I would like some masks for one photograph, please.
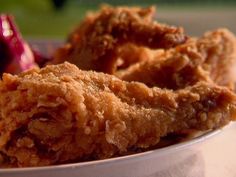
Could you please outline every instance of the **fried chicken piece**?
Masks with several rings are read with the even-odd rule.
[[[203,69],[209,72],[211,77],[214,82],[220,85],[226,86],[233,89],[236,79],[235,70],[236,72],[236,39],[235,35],[228,30],[226,29],[220,29],[210,32],[208,32],[198,41],[196,45],[198,50],[205,59],[205,60],[203,64]]]
[[[28,166],[38,166],[55,164],[78,161],[86,159],[95,159],[106,158],[121,154],[135,147],[144,149],[157,144],[161,138],[170,133],[191,129],[202,130],[216,129],[225,125],[236,118],[236,96],[229,89],[209,83],[200,82],[192,87],[188,87],[182,90],[174,91],[156,88],[149,88],[142,83],[134,82],[125,82],[111,75],[89,71],[84,71],[80,70],[74,65],[67,63],[59,65],[54,65],[48,66],[40,70],[33,70],[23,73],[18,76],[14,76],[9,74],[4,74],[3,79],[0,83],[0,111],[1,115],[0,124],[0,153],[3,159],[0,166],[6,166],[10,164],[17,167]]]
[[[236,62],[236,38],[232,33],[225,29],[218,29],[218,30],[206,33],[204,36],[198,39],[191,39],[184,44],[176,47],[172,49],[166,50],[163,54],[158,56],[158,59],[147,60],[138,63],[125,70],[116,73],[117,77],[127,81],[138,81],[146,84],[149,86],[157,86],[163,88],[176,89],[185,88],[186,86],[193,85],[201,80],[211,82],[212,79],[217,84],[233,89],[236,77],[234,73]]]
[[[160,24],[152,20],[155,11],[154,7],[144,8],[113,7],[108,6],[104,6],[98,13],[86,15],[87,16],[79,27],[70,35],[68,43],[63,47],[57,50],[54,56],[54,63],[60,63],[66,60],[77,65],[80,68],[86,70],[94,70],[112,74],[116,71],[119,64],[118,59],[123,59],[122,63],[134,63],[140,60],[131,60],[135,58],[128,59],[130,57],[120,58],[119,53],[120,47],[127,43],[131,43],[138,47],[143,46],[155,49],[164,48],[170,48],[185,42],[187,38],[184,34],[183,29],[162,24]]]

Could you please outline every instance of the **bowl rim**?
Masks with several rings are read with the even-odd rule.
[[[226,126],[224,127],[219,129],[213,130],[205,133],[197,137],[195,137],[186,141],[175,144],[168,146],[156,149],[138,153],[123,156],[110,158],[106,159],[81,162],[64,164],[36,167],[32,167],[12,168],[0,168],[0,174],[19,173],[42,171],[59,170],[70,168],[74,169],[75,168],[79,168],[91,166],[106,165],[114,163],[122,162],[127,162],[141,159],[145,160],[150,158],[154,156],[155,154],[155,157],[160,156],[166,155],[166,154],[175,152],[182,150],[199,143],[204,142],[209,139],[213,137],[221,132],[226,128],[230,126]]]

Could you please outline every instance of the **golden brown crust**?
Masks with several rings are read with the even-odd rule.
[[[55,53],[55,62],[58,63],[67,60],[75,64],[81,69],[101,71],[112,74],[117,70],[117,60],[119,57],[119,47],[127,43],[132,43],[138,46],[144,46],[155,49],[162,48],[170,48],[185,42],[187,38],[184,34],[182,28],[173,27],[155,22],[152,18],[155,11],[154,7],[144,8],[110,7],[106,6],[98,13],[88,15],[77,29],[70,35],[68,43],[62,48]],[[129,60],[127,57],[123,61]]]
[[[230,121],[235,119],[236,112],[236,98],[234,94],[226,88],[217,86],[213,84],[200,82],[194,86],[177,91],[166,90],[157,88],[149,88],[142,83],[122,81],[113,76],[94,72],[82,71],[72,64],[66,63],[65,64],[48,66],[40,70],[33,70],[22,74],[18,76],[13,76],[9,74],[4,74],[3,79],[0,83],[0,111],[1,115],[0,124],[0,151],[2,155],[2,162],[0,166],[6,166],[10,164],[14,166],[35,166],[48,165],[68,162],[79,161],[85,159],[94,159],[106,158],[124,153],[131,148],[140,148],[144,149],[157,144],[161,137],[165,136],[169,133],[190,129],[203,130],[214,129],[225,125]]]
[[[235,71],[236,67],[236,38],[234,34],[227,29],[222,28],[216,30],[205,33],[203,37],[196,43],[198,50],[205,59],[205,61],[203,64],[203,69],[210,73],[210,76],[212,80],[216,83],[220,85],[226,86],[230,88],[234,89],[234,86],[236,79]]]
[[[202,37],[197,39],[193,38],[188,39],[187,42],[181,29],[159,24],[152,21],[152,18],[155,11],[153,7],[147,8],[109,7],[105,7],[97,13],[88,15],[82,23],[70,36],[67,44],[55,53],[55,61],[60,62],[67,60],[75,64],[82,69],[100,71],[115,75],[121,79],[142,82],[150,86],[157,86],[162,88],[177,89],[183,88],[189,85],[193,85],[199,81],[205,81],[214,82],[220,85],[228,87],[233,90],[236,78],[234,73],[236,64],[236,39],[234,35],[226,29],[220,29],[205,33]],[[168,41],[166,36],[173,36],[169,39],[182,39],[180,40],[173,40],[171,43],[173,48],[157,51],[151,50],[151,48],[168,48]],[[156,39],[155,35],[160,36]]]
[[[234,73],[236,57],[236,38],[232,33],[225,29],[219,29],[214,31],[206,33],[204,36],[198,39],[191,39],[184,44],[168,50],[166,51],[156,59],[148,60],[143,61],[131,66],[127,69],[115,74],[121,79],[129,81],[138,81],[146,84],[149,86],[157,86],[162,88],[177,89],[184,88],[189,85],[192,85],[200,81],[206,81],[211,82],[211,80],[216,83],[233,89],[236,77]]]

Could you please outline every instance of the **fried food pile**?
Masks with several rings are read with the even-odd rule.
[[[97,13],[92,13],[88,14],[80,25],[70,35],[66,44],[55,52],[54,63],[61,63],[65,60],[75,64],[80,68],[84,70],[93,70],[115,75],[123,80],[132,81],[138,81],[146,84],[151,87],[156,86],[163,88],[176,89],[183,88],[191,84],[196,83],[199,79],[207,81],[212,80],[217,84],[226,86],[233,89],[235,80],[236,42],[235,35],[226,29],[218,29],[213,31],[207,32],[200,38],[187,37],[182,28],[161,24],[153,20],[155,9],[154,7],[144,8],[113,7],[105,6]]]
[[[236,96],[233,91],[235,79],[234,71],[236,56],[236,40],[234,35],[226,29],[220,29],[208,32],[199,38],[187,37],[182,28],[161,24],[153,20],[154,8],[140,8],[116,7],[105,6],[99,12],[89,14],[75,31],[69,35],[67,43],[55,52],[53,63],[63,63],[56,65],[49,65],[41,69],[35,69],[16,75],[4,74],[0,84],[0,167],[17,167],[40,166],[76,162],[95,159],[102,159],[126,154],[134,149],[144,150],[159,144],[161,140],[170,134],[181,134],[182,132],[203,131],[213,130],[224,126],[230,122],[236,120]]]

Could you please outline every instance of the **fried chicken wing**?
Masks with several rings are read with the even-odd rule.
[[[14,76],[9,74],[4,74],[3,79],[0,83],[0,153],[1,159],[0,166],[5,166],[10,165],[19,167],[24,166],[36,166],[47,165],[78,161],[86,159],[95,159],[106,158],[121,154],[135,147],[144,149],[157,144],[160,140],[160,138],[170,133],[191,129],[202,130],[207,130],[222,127],[230,121],[236,119],[236,96],[227,88],[214,85],[213,83],[201,82],[190,87],[176,91],[161,89],[156,87],[150,88],[141,83],[135,82],[125,82],[111,75],[89,71],[84,71],[80,70],[74,65],[67,63],[59,65],[54,65],[48,66],[40,70],[33,70],[23,73],[18,76]]]
[[[67,60],[75,64],[80,68],[86,70],[93,70],[105,72],[113,75],[119,65],[118,59],[122,59],[122,63],[134,63],[139,61],[139,57],[137,60],[131,60],[135,57],[130,57],[121,58],[119,54],[120,47],[127,43],[131,43],[142,50],[142,46],[143,46],[155,49],[162,48],[170,48],[185,42],[187,38],[184,34],[183,29],[162,24],[160,24],[152,20],[153,15],[155,11],[154,7],[144,8],[111,7],[105,6],[97,13],[88,15],[77,29],[70,35],[68,43],[64,47],[57,50],[54,57],[55,58],[54,62],[59,63]]]
[[[193,85],[201,80],[211,82],[211,80],[216,83],[233,89],[236,77],[234,73],[236,62],[236,38],[232,33],[225,29],[218,29],[218,30],[206,33],[204,36],[198,39],[191,39],[187,42],[172,49],[166,50],[163,54],[158,56],[158,59],[146,60],[131,66],[127,69],[116,73],[119,78],[129,81],[138,81],[146,84],[149,86],[157,86],[163,88],[177,89],[184,88],[189,85]]]

